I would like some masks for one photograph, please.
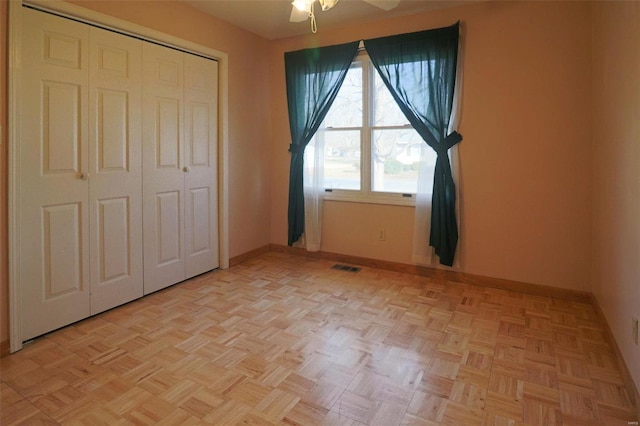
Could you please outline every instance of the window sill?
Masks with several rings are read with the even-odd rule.
[[[402,194],[392,195],[351,194],[331,192],[325,192],[323,198],[323,199],[327,201],[348,202],[353,203],[376,204],[402,206],[415,207],[415,194],[410,197],[403,197]]]

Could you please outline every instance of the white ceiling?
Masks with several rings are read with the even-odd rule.
[[[291,10],[291,0],[179,0],[194,8],[270,40],[311,33],[309,20],[297,23],[289,22]],[[478,0],[401,0],[397,7],[389,11],[385,11],[360,0],[342,0],[331,10],[322,12],[317,4],[316,17],[319,32],[334,27],[345,25],[352,21],[369,22],[392,17],[410,15],[426,11],[456,6]]]

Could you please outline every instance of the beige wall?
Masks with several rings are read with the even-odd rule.
[[[267,74],[264,70],[268,61],[266,40],[231,25],[205,15],[176,1],[151,2],[147,1],[96,1],[76,0],[71,3],[128,21],[227,53],[229,60],[229,185],[230,194],[229,219],[230,257],[236,256],[270,243],[270,239],[270,193],[269,156],[268,83]],[[0,306],[0,342],[8,340],[7,305],[6,256],[4,250],[6,243],[6,226],[2,226],[0,242],[0,272],[2,279],[0,286],[1,301]],[[5,21],[7,1],[0,3],[0,41],[2,45],[2,68],[4,72],[6,29]],[[6,91],[4,87],[6,80],[3,73],[2,81],[3,87],[0,103],[2,123],[5,129]],[[1,174],[0,193],[4,196],[6,189],[6,173],[3,168]],[[0,202],[1,220],[4,221],[6,210],[6,198],[1,198]],[[3,143],[2,154],[6,150]],[[4,155],[0,159],[4,165]]]
[[[0,1],[0,126],[2,129],[0,132],[0,342],[4,342],[8,340],[8,303],[7,268],[8,264],[7,255],[7,228],[6,221],[7,205],[6,164],[7,142],[7,81],[6,77],[7,61],[7,53],[6,49],[7,39],[7,22],[8,2]]]
[[[593,112],[594,134],[593,140],[594,192],[593,290],[605,315],[637,386],[640,386],[640,346],[634,344],[631,337],[631,317],[640,318],[640,2],[597,3],[593,7]]]
[[[461,225],[460,256],[463,271],[480,275],[589,291],[589,273],[591,221],[591,96],[591,26],[590,5],[585,2],[488,2],[362,25],[355,24],[338,31],[318,31],[318,35],[281,40],[271,45],[271,86],[273,91],[272,188],[271,238],[274,243],[287,244],[287,192],[290,136],[288,128],[284,79],[283,52],[315,45],[325,45],[443,26],[462,20],[465,34],[464,75],[462,118],[459,129],[464,138],[460,145],[461,173]],[[405,207],[327,202],[324,216],[323,250],[411,264],[413,211]],[[387,242],[377,242],[377,228],[386,228]]]

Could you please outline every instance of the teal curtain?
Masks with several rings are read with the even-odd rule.
[[[346,76],[348,70],[357,52],[359,42],[353,42],[346,44],[294,51],[285,53],[285,63],[286,83],[291,139],[289,150],[291,154],[290,165],[288,219],[288,245],[291,245],[298,240],[304,231],[303,157],[305,149],[327,114]]]
[[[456,216],[456,190],[451,171],[448,150],[463,139],[458,132],[448,133],[450,119],[453,103],[458,51],[459,31],[459,22],[449,27],[386,37],[364,41],[365,47],[374,65],[382,79],[410,123],[423,139],[437,154],[433,186],[431,223],[429,241],[439,258],[441,263],[452,267],[458,240],[458,232]]]

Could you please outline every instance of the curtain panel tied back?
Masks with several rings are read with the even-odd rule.
[[[448,134],[453,104],[458,53],[459,33],[459,22],[449,27],[373,39],[364,41],[365,48],[378,73],[409,122],[422,138],[437,154],[434,174],[429,245],[433,247],[443,265],[452,266],[457,246],[458,234],[456,215],[456,189],[452,174],[448,153],[449,149],[461,141],[463,136],[454,131]]]
[[[289,184],[288,227],[288,246],[292,245],[303,235],[305,222],[304,205],[304,187],[303,183],[304,151],[321,124],[335,99],[358,49],[358,41],[345,44],[308,49],[285,53],[285,72],[291,139],[289,150],[291,154]]]
[[[460,23],[448,27],[373,39],[364,41],[365,48],[376,70],[409,122],[427,144],[437,153],[433,182],[429,242],[443,265],[452,266],[458,242],[458,228],[456,216],[456,188],[451,169],[449,150],[463,139],[457,131],[449,132],[455,91]],[[309,49],[285,53],[285,69],[290,127],[292,142],[289,148],[291,159],[289,188],[288,229],[288,244],[292,245],[303,235],[305,222],[303,170],[305,149],[323,121],[341,86],[348,70],[357,52],[358,41],[347,44]]]

